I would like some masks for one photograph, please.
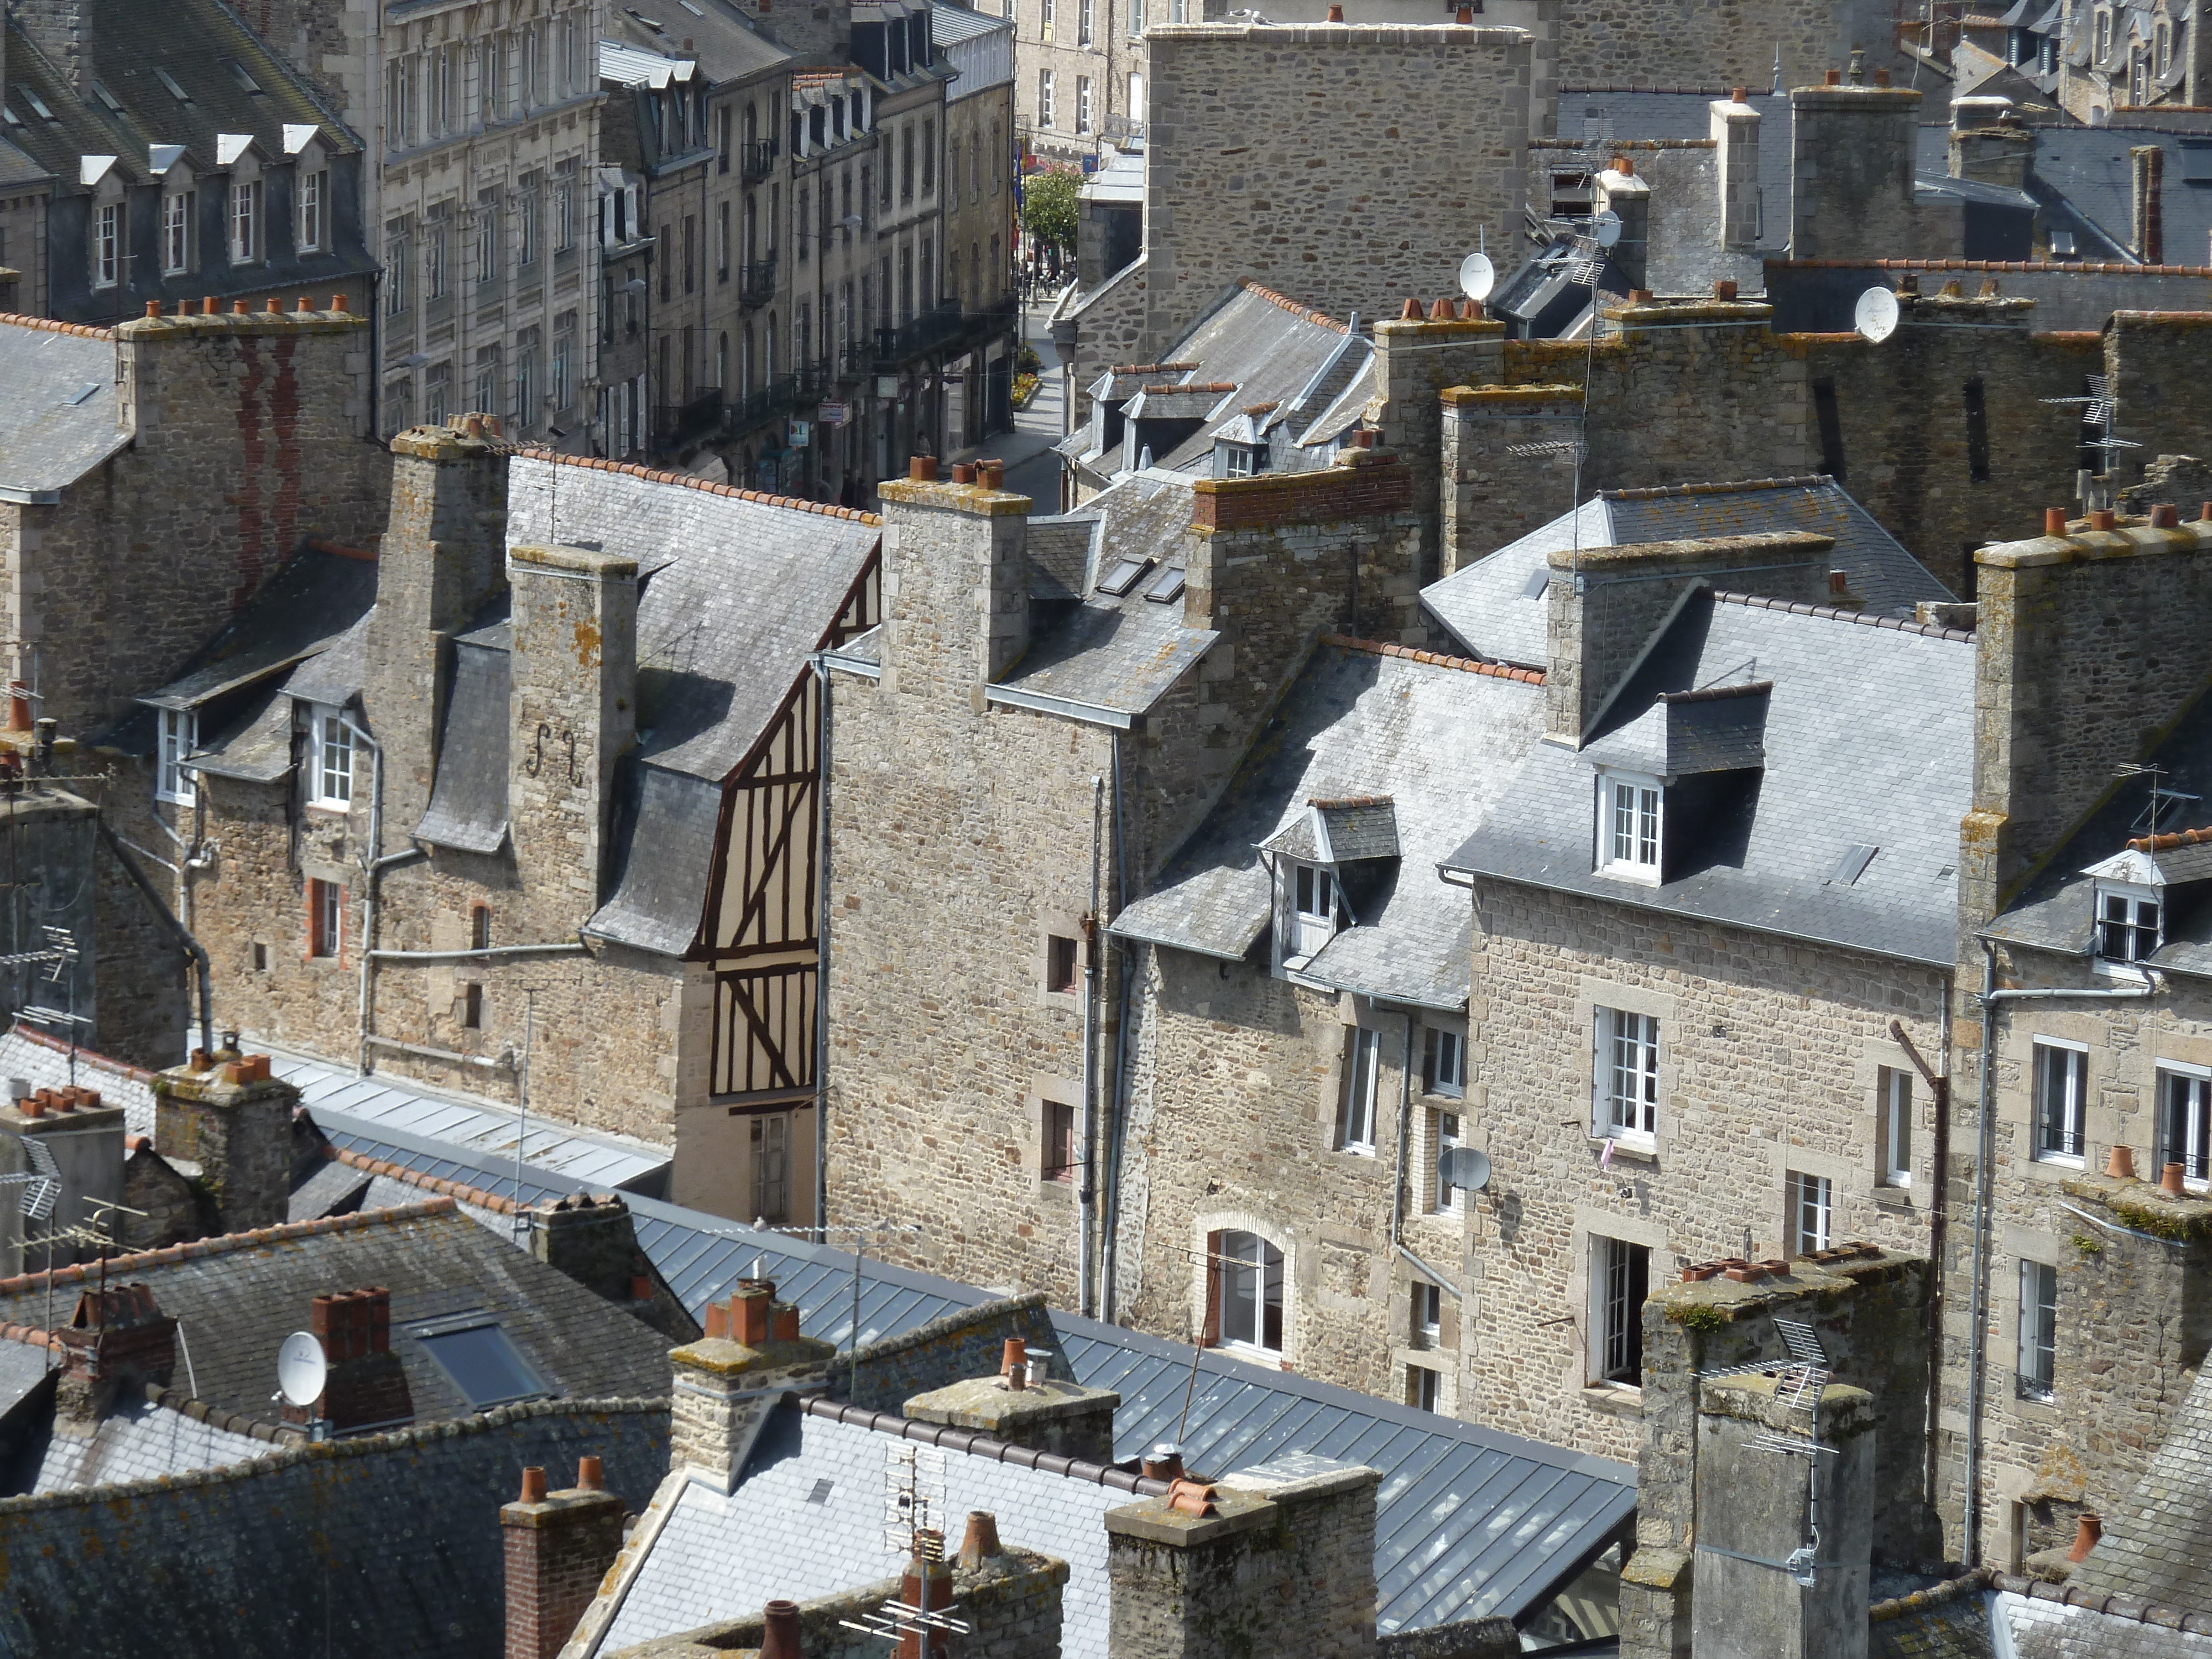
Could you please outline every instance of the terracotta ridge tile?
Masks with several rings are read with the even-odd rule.
[[[156,1074],[154,1071],[137,1066],[83,1047],[73,1050],[77,1061],[109,1070],[138,1082],[149,1085]],[[24,1025],[19,1022],[14,1028],[14,1034],[36,1044],[62,1053],[71,1053],[70,1045],[64,1041]]]
[[[112,343],[117,339],[115,330],[22,314],[0,313],[0,325],[18,326],[101,340]]]
[[[518,446],[509,452],[517,456],[550,463],[623,473],[647,481],[695,489],[698,491],[793,510],[811,510],[856,522],[878,526],[884,522],[880,515],[827,503],[820,503],[756,491],[629,463],[561,453],[534,446]]]
[[[1306,321],[1333,329],[1337,332],[1348,334],[1350,331],[1346,324],[1298,302],[1287,296],[1247,278],[1242,285],[1245,290]]]
[[[514,1214],[516,1207],[514,1200],[447,1179],[430,1176],[388,1161],[372,1159],[365,1154],[325,1143],[323,1152],[328,1160],[428,1190],[471,1206],[489,1209],[497,1213]]]
[[[1333,633],[1322,635],[1319,643],[1365,653],[1415,660],[1431,665],[1535,685],[1546,684],[1542,671],[1452,656],[1385,641],[1375,641]]]
[[[1815,474],[1748,480],[1635,488],[1599,491],[1600,497],[1608,500],[1637,501],[1751,492],[1763,489],[1789,488],[1813,488],[1832,483],[1831,475]]]
[[[457,1206],[450,1197],[433,1197],[417,1204],[355,1214],[330,1217],[191,1241],[182,1245],[106,1258],[105,1267],[109,1273],[143,1266],[168,1265],[180,1260],[232,1254],[264,1244],[425,1218],[450,1212]],[[99,1276],[100,1263],[89,1267],[81,1264],[21,1274],[0,1281],[0,1294],[31,1290],[46,1284],[79,1284]]]

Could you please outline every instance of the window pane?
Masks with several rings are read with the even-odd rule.
[[[550,1392],[499,1326],[487,1325],[419,1339],[440,1368],[477,1411],[507,1401],[544,1396]]]
[[[2017,1373],[2019,1392],[2026,1397],[2048,1399],[2054,1382],[2057,1285],[2055,1267],[2024,1259],[2021,1264]]]

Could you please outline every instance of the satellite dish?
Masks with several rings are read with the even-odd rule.
[[[1456,1189],[1479,1192],[1486,1188],[1492,1172],[1491,1162],[1484,1152],[1471,1147],[1446,1148],[1443,1173],[1448,1183]]]
[[[1899,311],[1894,294],[1886,287],[1875,287],[1861,295],[1855,307],[1854,323],[1856,332],[1875,344],[1885,341],[1893,333],[1899,323]]]
[[[297,1331],[286,1338],[279,1351],[277,1367],[280,1394],[289,1405],[303,1408],[313,1406],[324,1394],[327,1366],[322,1346],[313,1333]]]
[[[1486,300],[1495,286],[1495,271],[1493,264],[1484,252],[1477,252],[1468,254],[1459,268],[1459,283],[1464,295],[1469,299],[1478,302]]]
[[[1598,213],[1592,222],[1592,235],[1599,247],[1610,248],[1619,242],[1622,230],[1622,221],[1617,214],[1609,209]]]

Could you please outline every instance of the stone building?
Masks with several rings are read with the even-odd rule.
[[[365,315],[374,290],[375,262],[362,219],[365,146],[328,100],[231,10],[201,0],[175,9],[64,0],[18,8],[7,20],[7,142],[19,169],[6,189],[9,246],[0,252],[14,293],[0,295],[6,311],[103,325],[140,315],[157,301],[167,311],[243,299],[289,311],[306,295],[320,305],[337,292]]]
[[[876,620],[878,525],[865,515],[495,444],[465,430],[418,428],[395,441],[392,522],[373,564],[307,551],[185,675],[141,694],[178,735],[146,775],[147,808],[185,848],[175,900],[206,946],[224,1018],[295,1050],[475,1091],[541,1115],[675,1147],[674,1196],[729,1214],[803,1219],[813,1212],[810,1111],[814,1097],[816,695],[807,656]]]
[[[934,39],[955,76],[947,88],[945,106],[943,299],[957,308],[966,332],[977,337],[965,357],[948,359],[946,422],[942,441],[946,456],[963,459],[1012,423],[1015,300],[1012,278],[1017,238],[1013,46],[1012,25],[955,4],[933,7]]]

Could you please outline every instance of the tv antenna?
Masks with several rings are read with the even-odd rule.
[[[886,1450],[884,1537],[886,1548],[895,1554],[919,1559],[942,1559],[944,1537],[945,1454],[939,1449],[902,1441]]]
[[[1879,344],[1890,338],[1899,325],[1900,312],[1894,293],[1887,287],[1877,286],[1865,290],[1858,298],[1854,309],[1854,331],[1870,343]]]
[[[2088,390],[2086,395],[2065,398],[2047,398],[2038,400],[2045,404],[2080,407],[2083,426],[2096,428],[2101,435],[2081,443],[2081,447],[2108,452],[2106,458],[2109,468],[2111,450],[2142,447],[2139,444],[2114,435],[2117,416],[2117,399],[2111,394],[2108,378],[2101,374],[2086,376]]]
[[[2202,795],[2164,787],[2160,781],[2166,775],[2162,768],[2148,763],[2126,763],[2115,769],[2115,776],[2124,780],[2144,776],[2150,780],[2148,804],[2143,812],[2134,820],[2130,827],[2139,832],[2154,835],[2160,833],[2160,820],[2167,807],[2172,807],[2177,816],[2185,817],[2187,806],[2202,801]]]
[[[1820,1458],[1837,1455],[1837,1449],[1820,1442],[1819,1407],[1833,1375],[1823,1345],[1809,1323],[1777,1317],[1772,1322],[1788,1357],[1778,1366],[1774,1361],[1757,1361],[1698,1373],[1701,1380],[1751,1374],[1772,1374],[1776,1379],[1774,1399],[1789,1412],[1807,1411],[1811,1426],[1805,1435],[1785,1430],[1768,1430],[1745,1443],[1753,1449],[1778,1455],[1803,1457],[1807,1464],[1806,1522],[1802,1543],[1780,1562],[1700,1544],[1698,1548],[1789,1573],[1802,1589],[1814,1588],[1822,1563],[1817,1559],[1820,1538],[1819,1524]]]
[[[45,1221],[52,1217],[60,1188],[60,1173],[55,1158],[41,1136],[24,1135],[17,1138],[31,1166],[28,1170],[0,1175],[0,1188],[19,1188],[16,1202],[17,1214],[21,1221]]]

